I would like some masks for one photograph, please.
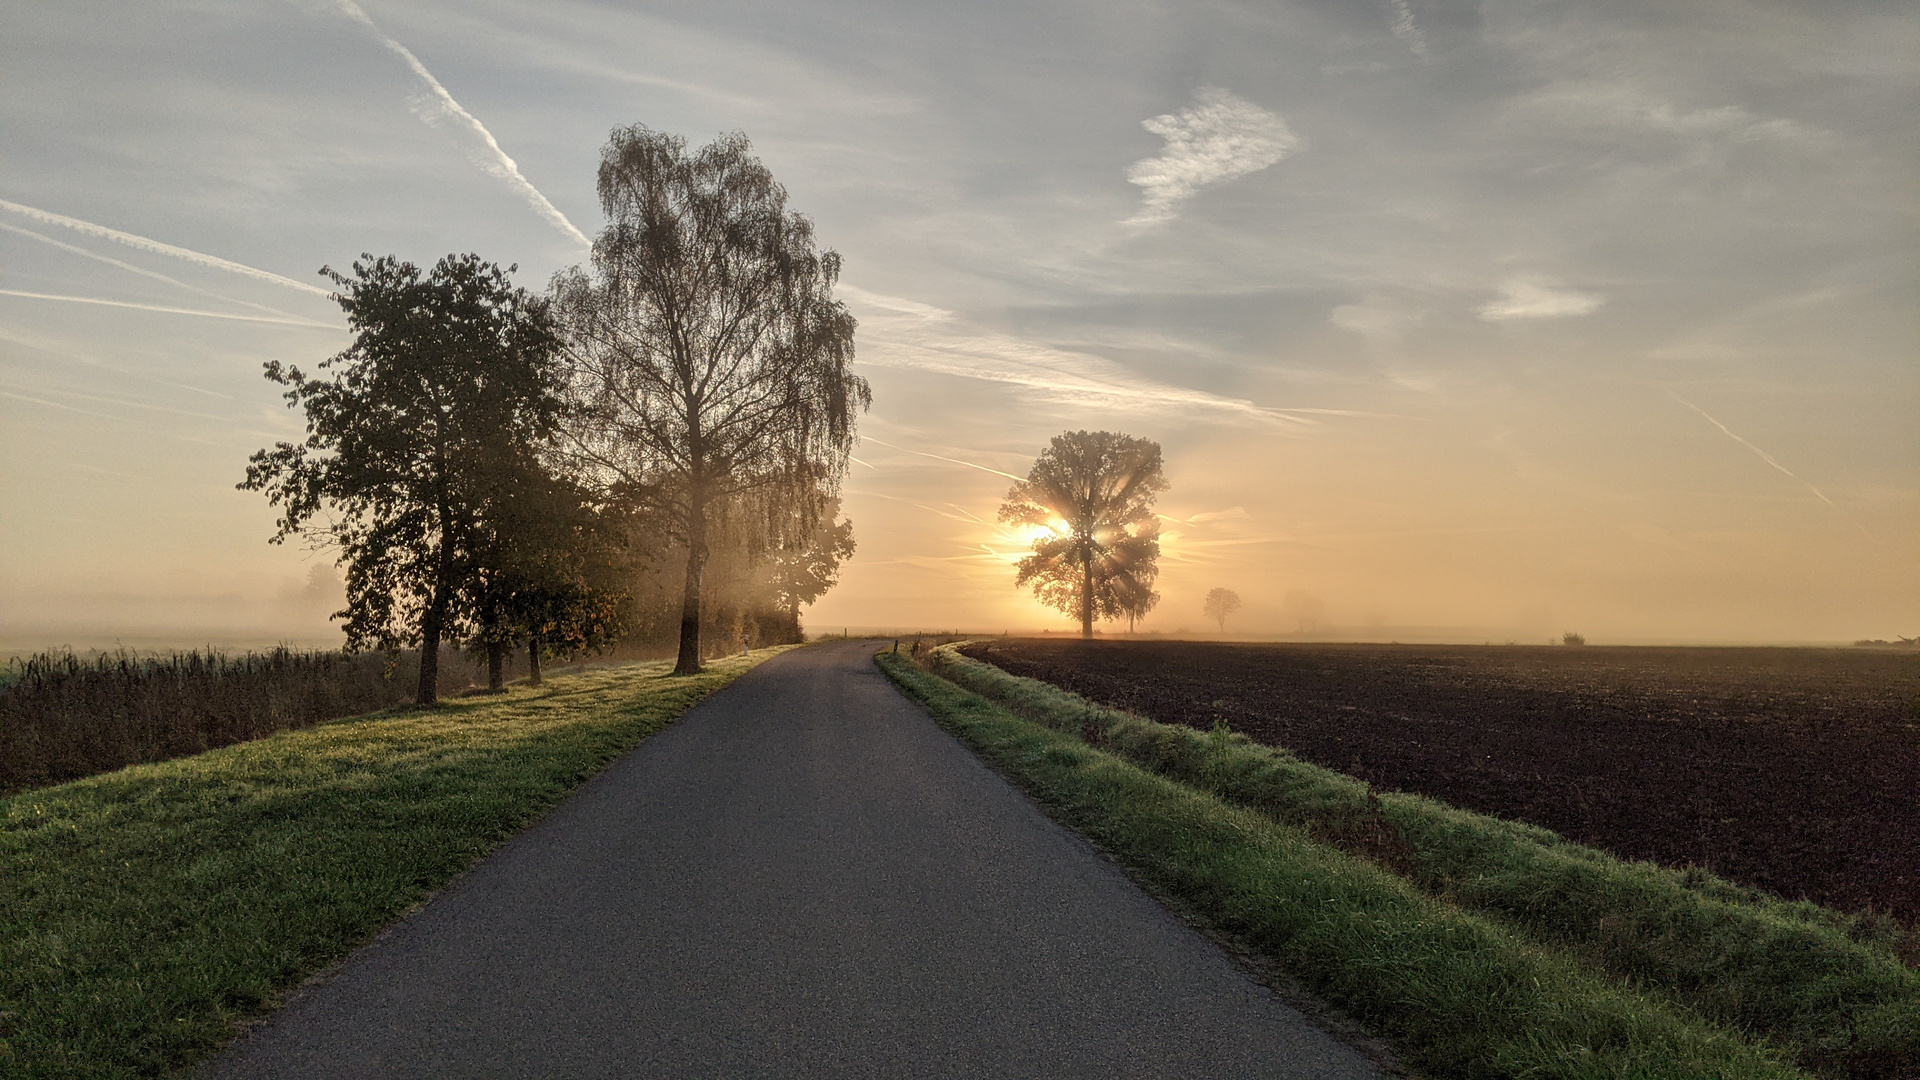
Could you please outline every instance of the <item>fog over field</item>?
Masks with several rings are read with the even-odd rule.
[[[602,224],[594,173],[611,128],[638,123],[700,143],[737,128],[845,263],[839,293],[859,320],[856,369],[874,390],[843,498],[859,549],[805,619],[809,628],[1073,629],[1077,623],[1012,587],[1027,537],[995,522],[1009,485],[1062,430],[1110,430],[1157,441],[1166,455],[1158,603],[1140,631],[1208,633],[1202,598],[1223,585],[1244,599],[1231,633],[1506,640],[1821,642],[1920,634],[1920,22],[1909,5],[1862,3],[1573,4],[1500,0],[1296,0],[1274,3],[542,3],[318,0],[66,3],[0,7],[0,650],[53,645],[332,642],[343,581],[327,556],[267,544],[276,514],[258,493],[236,491],[249,452],[304,432],[260,364],[313,365],[350,341],[319,267],[390,252],[424,265],[455,250],[513,264],[528,289],[582,260]]]

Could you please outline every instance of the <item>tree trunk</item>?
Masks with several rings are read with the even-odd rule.
[[[680,675],[698,674],[702,669],[700,648],[701,590],[706,552],[704,507],[696,492],[691,493],[687,530],[689,549],[683,588],[683,598],[679,647],[674,673]]]
[[[1081,552],[1084,572],[1081,611],[1082,633],[1083,639],[1090,640],[1093,635],[1092,627],[1093,617],[1093,576],[1091,564],[1092,553],[1090,545],[1084,545]]]
[[[530,639],[528,647],[529,667],[529,684],[534,687],[542,686],[541,657],[541,641],[537,636]]]
[[[504,666],[505,644],[497,640],[489,640],[487,644],[488,670],[488,692],[493,693],[504,693]]]
[[[430,603],[422,619],[422,642],[419,660],[419,680],[415,704],[424,707],[434,706],[437,702],[438,665],[440,640],[445,606],[439,591],[436,587],[436,596]]]

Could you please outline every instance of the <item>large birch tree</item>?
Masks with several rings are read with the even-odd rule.
[[[585,472],[685,545],[677,673],[701,670],[701,599],[711,517],[722,511],[769,523],[822,513],[838,490],[855,437],[855,415],[871,401],[868,384],[851,371],[855,320],[832,294],[842,263],[836,252],[817,250],[811,221],[786,207],[786,195],[740,133],[728,134],[690,153],[683,138],[636,125],[615,130],[603,152],[596,186],[607,223],[594,244],[589,266],[558,274],[553,285],[573,364],[573,455]]]

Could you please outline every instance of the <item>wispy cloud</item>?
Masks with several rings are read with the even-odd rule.
[[[1394,36],[1405,44],[1409,51],[1418,56],[1424,57],[1426,50],[1426,42],[1424,34],[1417,24],[1409,0],[1388,0],[1394,18],[1389,27]]]
[[[1771,467],[1805,486],[1820,500],[1837,511],[1838,507],[1813,484],[1799,477],[1762,449],[1732,431],[1724,424],[1703,409],[1669,390],[1670,396],[1677,402],[1692,410],[1730,438],[1755,454]]]
[[[186,282],[170,276],[87,250],[76,245],[66,243],[31,230],[0,222],[0,230],[32,239],[43,244],[145,277],[163,282],[194,293],[290,319],[302,318],[280,309],[233,297]]]
[[[1180,205],[1203,188],[1233,180],[1269,167],[1303,144],[1283,118],[1219,87],[1202,87],[1194,93],[1193,104],[1183,110],[1142,121],[1142,127],[1166,140],[1161,154],[1134,163],[1128,170],[1127,179],[1144,190],[1144,204],[1128,225],[1151,225],[1174,218]]]
[[[1482,306],[1477,313],[1482,320],[1491,321],[1562,318],[1589,314],[1603,304],[1605,298],[1595,295],[1555,289],[1527,279],[1512,279],[1501,286],[1502,298]]]
[[[106,226],[30,207],[0,199],[0,208],[45,224],[55,225],[152,253],[165,255],[201,265],[269,282],[324,297],[331,297],[331,293],[327,290],[264,270],[211,255],[110,228]]]
[[[1025,479],[1016,475],[964,460],[907,448],[869,436],[863,436],[861,440],[907,453],[955,464],[1001,476],[1017,481]]]
[[[1723,139],[1737,143],[1781,139],[1822,139],[1819,132],[1787,118],[1761,116],[1737,105],[1686,108],[1633,84],[1611,80],[1573,80],[1556,83],[1516,101],[1514,115],[1549,124],[1558,134],[1586,133],[1616,138],[1623,134],[1654,134],[1684,139]]]
[[[458,102],[410,50],[382,30],[354,0],[337,0],[341,11],[349,18],[362,25],[378,38],[382,45],[403,59],[429,92],[413,99],[414,112],[433,127],[450,121],[478,138],[480,144],[471,148],[470,156],[483,171],[502,180],[525,199],[534,210],[580,246],[591,246],[588,238],[523,175],[512,158],[506,154],[490,131]]]
[[[283,317],[238,314],[107,299],[8,289],[0,289],[0,296],[110,307],[242,322],[274,324],[330,330],[342,329],[335,325],[293,316]]]
[[[1030,342],[1007,335],[963,327],[945,311],[913,301],[855,290],[850,294],[862,319],[862,361],[878,366],[913,369],[1016,386],[1079,409],[1091,407],[1161,414],[1195,414],[1281,428],[1313,426],[1313,414],[1342,414],[1341,410],[1269,408],[1250,401],[1151,380],[1105,357]]]

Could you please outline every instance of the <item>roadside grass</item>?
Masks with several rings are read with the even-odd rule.
[[[668,662],[592,668],[499,697],[461,699],[429,711],[394,710],[341,720],[162,763],[136,766],[0,800],[0,1077],[112,1078],[161,1076],[199,1061],[232,1037],[239,1022],[270,1009],[301,980],[339,959],[555,804],[568,791],[709,694],[783,648],[713,662],[700,677],[672,678]]]
[[[1896,955],[1900,928],[1800,902],[1788,902],[1704,874],[1618,859],[1533,827],[1459,810],[1415,795],[1372,793],[1364,783],[1224,731],[1209,734],[1146,720],[942,648],[929,657],[939,674],[1051,729],[1076,735],[1128,761],[1383,864],[1443,901],[1487,915],[1580,962],[1772,1046],[1810,1071],[1830,1077],[1891,1078],[1920,1075],[1920,976]]]
[[[1573,958],[1429,895],[1380,865],[1313,841],[1307,832],[1143,769],[1070,734],[1034,723],[899,656],[880,654],[881,668],[945,727],[1047,807],[1207,928],[1277,963],[1306,986],[1385,1038],[1406,1063],[1437,1080],[1592,1080],[1805,1077],[1775,1055],[1645,993],[1599,976]]]

